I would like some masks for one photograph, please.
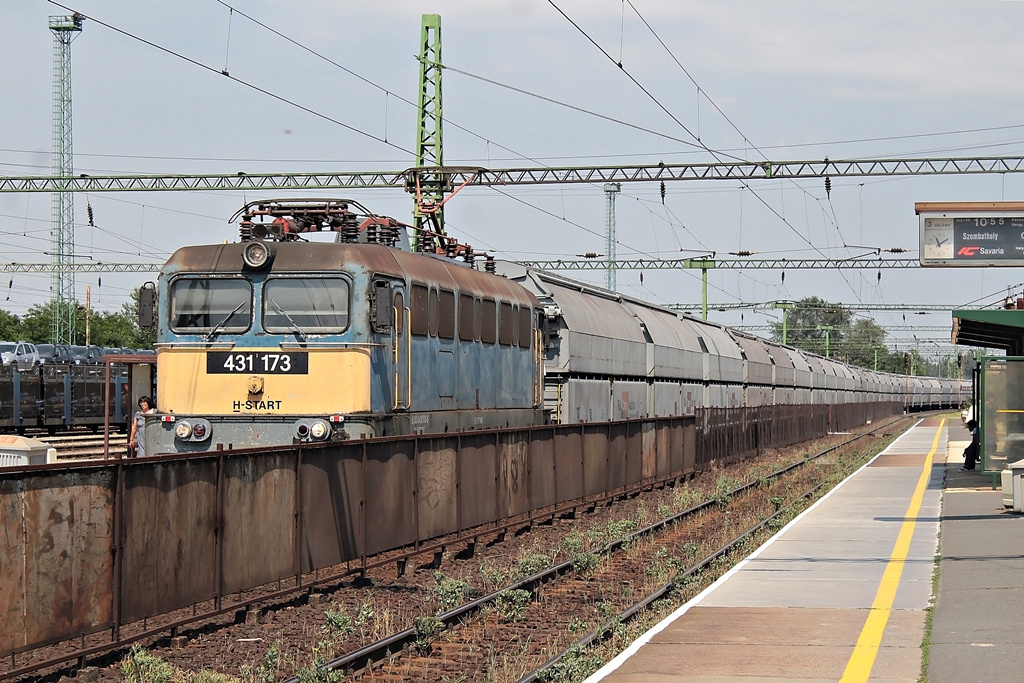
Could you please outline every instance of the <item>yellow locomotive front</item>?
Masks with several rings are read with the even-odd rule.
[[[159,276],[158,368],[157,397],[158,412],[146,427],[147,453],[166,453],[280,445],[345,438],[373,432],[373,426],[350,418],[354,415],[370,413],[374,354],[380,355],[380,345],[371,340],[366,326],[353,322],[366,319],[364,297],[354,296],[354,290],[364,287],[362,268],[345,268],[349,245],[295,242],[277,244],[252,242],[183,248],[173,255]]]

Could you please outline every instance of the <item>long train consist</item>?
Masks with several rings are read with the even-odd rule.
[[[157,285],[158,414],[147,419],[147,453],[189,452],[479,428],[694,414],[698,408],[820,403],[902,402],[908,410],[957,405],[961,389],[956,380],[898,376],[855,368],[548,273],[488,259],[483,273],[471,248],[437,234],[421,233],[418,251],[411,250],[404,224],[369,213],[355,201],[339,200],[271,200],[248,203],[239,213],[239,243],[184,247],[174,253],[161,271]],[[308,232],[334,231],[334,242],[307,241]]]
[[[547,272],[499,262],[498,270],[536,295],[545,309],[545,404],[557,423],[695,414],[702,407],[731,408],[789,404],[901,403],[910,411],[958,406],[971,388],[954,379],[896,375],[853,366],[727,328]]]

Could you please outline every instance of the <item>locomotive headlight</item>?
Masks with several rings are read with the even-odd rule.
[[[247,243],[243,250],[243,260],[246,266],[253,269],[261,269],[267,266],[273,257],[273,250],[270,244],[260,241],[253,241]]]
[[[310,436],[317,440],[321,440],[325,438],[329,432],[329,425],[325,422],[321,420],[316,420],[310,427]]]
[[[178,422],[175,428],[175,433],[178,438],[184,440],[189,438],[192,434],[192,425],[187,421],[183,420]]]

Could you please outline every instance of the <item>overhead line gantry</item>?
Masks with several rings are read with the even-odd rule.
[[[278,190],[415,188],[417,178],[444,179],[451,185],[488,186],[563,184],[591,184],[701,180],[757,180],[818,178],[1019,173],[1024,172],[1024,157],[959,157],[954,158],[928,158],[755,162],[749,161],[619,166],[552,167],[489,169],[480,167],[440,166],[391,171],[296,173],[246,173],[203,175],[81,175],[70,177],[42,176],[0,176],[0,192],[72,192]]]
[[[741,259],[724,260],[702,259],[618,259],[613,262],[615,268],[625,270],[722,269],[873,269],[918,268],[918,260],[904,258],[894,259],[868,258],[864,259]],[[83,273],[96,272],[154,272],[160,269],[161,264],[145,263],[77,263],[67,265],[70,271]],[[516,261],[520,265],[546,270],[605,270],[609,262],[605,260],[571,260],[532,261]],[[0,272],[51,272],[53,265],[40,263],[9,263],[0,265]]]
[[[887,332],[940,332],[949,330],[949,326],[922,326],[900,325],[882,325],[881,327]],[[741,324],[739,325],[730,325],[730,328],[742,331],[753,332],[763,332],[767,331],[772,332],[777,329],[777,325],[752,325]],[[788,332],[801,331],[811,331],[817,329],[817,326],[804,326],[794,327],[790,326]]]
[[[921,266],[917,258],[888,258],[870,257],[868,258],[834,259],[725,259],[703,258],[669,259],[618,259],[612,262],[615,269],[630,270],[719,269],[789,270],[802,269],[872,269],[917,268]],[[606,260],[580,259],[556,259],[537,261],[517,261],[520,265],[545,270],[602,270],[607,268],[610,263]]]
[[[9,273],[52,273],[58,269],[71,273],[103,273],[136,272],[147,273],[158,272],[163,265],[159,263],[74,263],[58,265],[51,263],[6,263],[0,265],[0,272]]]
[[[951,304],[839,304],[826,304],[819,306],[801,305],[801,309],[808,310],[829,310],[842,309],[852,311],[930,312],[949,312],[955,309],[964,310],[981,310],[993,308],[991,306]],[[730,302],[728,303],[711,303],[707,304],[710,309],[721,311],[730,310],[742,310],[779,308],[779,304],[796,303],[794,302]],[[700,309],[702,304],[679,303],[665,304],[668,309],[685,311]]]

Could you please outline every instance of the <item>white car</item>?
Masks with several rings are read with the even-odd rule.
[[[13,366],[19,371],[29,371],[40,365],[40,357],[34,344],[26,342],[0,342],[0,358],[3,366]]]

